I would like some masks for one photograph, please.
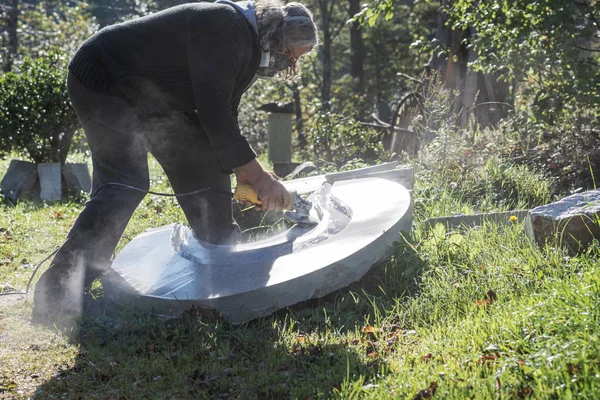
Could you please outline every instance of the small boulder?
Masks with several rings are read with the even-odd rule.
[[[40,198],[44,201],[60,201],[62,194],[62,188],[61,167],[61,163],[39,163],[37,166],[37,170],[40,182]]]
[[[573,252],[580,251],[595,239],[600,239],[600,190],[593,190],[572,195],[553,203],[531,209],[527,220],[526,229],[528,236],[541,246],[547,243],[553,243],[556,239],[558,244],[565,245]]]
[[[38,179],[37,167],[35,163],[18,160],[11,160],[9,167],[0,184],[0,192],[8,199],[13,202],[15,202],[20,198],[29,198],[34,190]]]
[[[88,194],[91,192],[92,184],[90,175],[89,170],[87,164],[83,163],[72,163],[70,164],[65,164],[62,171],[63,177],[66,184],[69,189],[77,191],[82,191]]]

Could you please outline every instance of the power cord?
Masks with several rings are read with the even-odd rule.
[[[226,195],[233,198],[233,194],[229,191],[220,189],[216,189],[209,187],[189,192],[181,193],[164,193],[147,190],[125,184],[114,182],[110,182],[100,186],[92,195],[91,198],[95,197],[101,190],[108,186],[117,186],[144,193],[149,194],[167,197],[183,197],[203,193],[211,190],[219,194]],[[31,283],[37,272],[44,263],[57,253],[60,248],[59,247],[47,256],[37,265],[29,279],[25,291],[15,291],[0,293],[0,296],[17,295],[28,295]]]
[[[29,293],[29,289],[32,281],[37,272],[42,265],[54,255],[58,252],[59,248],[55,250],[47,256],[37,265],[29,279],[25,291],[13,291],[4,293],[0,293],[0,296],[15,295],[26,295]]]
[[[108,186],[117,186],[126,188],[143,193],[161,196],[168,197],[183,197],[197,194],[205,192],[211,190],[221,194],[233,197],[233,193],[229,191],[220,189],[216,189],[209,187],[189,192],[181,193],[164,193],[147,190],[143,189],[133,186],[125,184],[113,182],[109,182],[99,187],[96,191],[91,197],[95,197],[101,190]]]

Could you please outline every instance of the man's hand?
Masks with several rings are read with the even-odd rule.
[[[253,160],[247,164],[234,169],[238,183],[246,184],[250,184],[262,201],[262,205],[256,207],[265,210],[281,210],[287,208],[291,201],[291,195],[279,181],[278,183],[278,177],[273,173],[265,171],[257,161]]]

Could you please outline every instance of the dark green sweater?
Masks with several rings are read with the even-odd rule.
[[[241,133],[237,121],[237,110],[242,93],[250,83],[258,68],[260,60],[260,50],[256,33],[245,17],[228,4],[193,3],[178,6],[144,17],[104,28],[85,41],[69,64],[69,71],[87,88],[102,93],[124,96],[138,109],[141,116],[167,116],[179,112],[195,112],[215,151],[223,169],[230,170],[255,159],[255,153]]]

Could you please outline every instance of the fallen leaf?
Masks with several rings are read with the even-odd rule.
[[[375,329],[373,326],[366,326],[362,328],[362,332],[365,333],[375,333],[376,330]]]
[[[435,393],[437,388],[437,383],[434,381],[432,381],[427,389],[422,390],[417,393],[413,399],[414,400],[418,400],[431,399]]]
[[[492,363],[497,360],[497,359],[499,356],[499,354],[495,353],[497,354],[491,354],[482,356],[478,361],[478,364],[481,365]]]
[[[428,360],[432,358],[432,353],[429,353],[427,354],[423,356],[422,355],[422,360],[424,361]]]
[[[298,335],[296,338],[296,343],[301,344],[301,343],[305,343],[306,339],[307,340],[305,336],[303,335]]]
[[[531,387],[527,386],[528,387],[525,387],[520,390],[519,389],[518,396],[521,397],[531,397],[533,394],[533,390]]]
[[[55,215],[55,218],[58,219],[63,219],[63,215],[62,210],[58,210]]]
[[[392,332],[389,337],[387,341],[387,345],[390,346],[397,342],[398,342],[399,338],[397,333],[396,332]]]

